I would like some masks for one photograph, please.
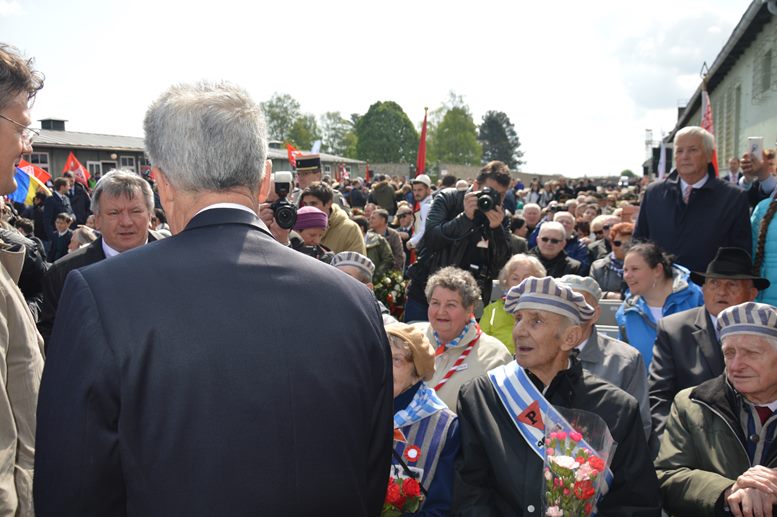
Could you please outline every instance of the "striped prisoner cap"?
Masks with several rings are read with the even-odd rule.
[[[518,310],[527,309],[533,309],[551,312],[567,317],[578,323],[589,320],[594,316],[595,310],[587,303],[582,295],[575,292],[566,285],[550,277],[539,278],[530,277],[508,291],[505,301],[505,309],[508,313],[515,314]]]
[[[723,310],[718,316],[717,327],[721,340],[728,335],[747,334],[777,338],[777,308],[771,305],[753,302],[747,302]]]
[[[357,252],[349,251],[345,252],[340,252],[334,256],[330,264],[335,267],[344,266],[352,266],[362,271],[372,278],[375,270],[375,266],[371,259]]]

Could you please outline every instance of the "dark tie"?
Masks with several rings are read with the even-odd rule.
[[[768,407],[764,406],[754,406],[759,416],[762,425],[764,425],[769,418],[770,418],[772,414],[772,410]]]

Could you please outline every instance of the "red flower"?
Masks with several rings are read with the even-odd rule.
[[[412,463],[416,462],[420,459],[421,455],[421,449],[414,445],[410,445],[405,449],[404,456],[407,461]]]
[[[404,505],[405,499],[402,495],[400,487],[395,481],[394,478],[390,478],[386,496],[385,502],[399,509]]]
[[[593,508],[591,504],[590,503],[586,503],[586,504],[584,507],[584,511],[585,513],[590,515],[592,512]]]
[[[591,456],[588,460],[589,465],[595,470],[599,472],[604,471],[605,467],[605,463],[602,459],[597,456]]]
[[[596,492],[591,481],[589,480],[576,482],[575,481],[573,489],[575,496],[580,500],[585,500],[590,498],[594,496]]]
[[[407,498],[412,498],[419,497],[421,492],[420,485],[417,480],[410,478],[406,478],[404,481],[402,486],[404,494]]]

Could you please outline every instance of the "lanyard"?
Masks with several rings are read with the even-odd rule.
[[[475,338],[470,342],[445,375],[434,388],[435,391],[439,391],[446,382],[457,372],[459,367],[470,353],[481,336],[482,332],[478,326]]]

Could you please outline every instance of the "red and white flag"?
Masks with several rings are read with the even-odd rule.
[[[61,173],[70,172],[73,174],[75,181],[81,183],[85,186],[87,186],[90,175],[88,171],[76,158],[72,151],[71,151],[68,156],[67,160]]]
[[[427,126],[427,118],[428,108],[425,108],[425,114],[420,138],[419,143],[417,155],[416,170],[416,176],[425,173],[426,148]]]
[[[26,172],[30,175],[35,177],[39,180],[45,185],[51,178],[51,175],[47,171],[28,162],[22,159],[19,163],[18,167]]]
[[[703,85],[702,94],[702,107],[701,114],[702,112],[701,127],[714,135],[714,128],[712,108],[708,92]],[[713,149],[712,155],[710,160],[714,168],[715,175],[719,176],[718,162],[716,149]]]
[[[288,159],[290,166],[295,170],[297,166],[296,161],[297,156],[304,154],[295,148],[292,144],[287,144],[287,151]]]

